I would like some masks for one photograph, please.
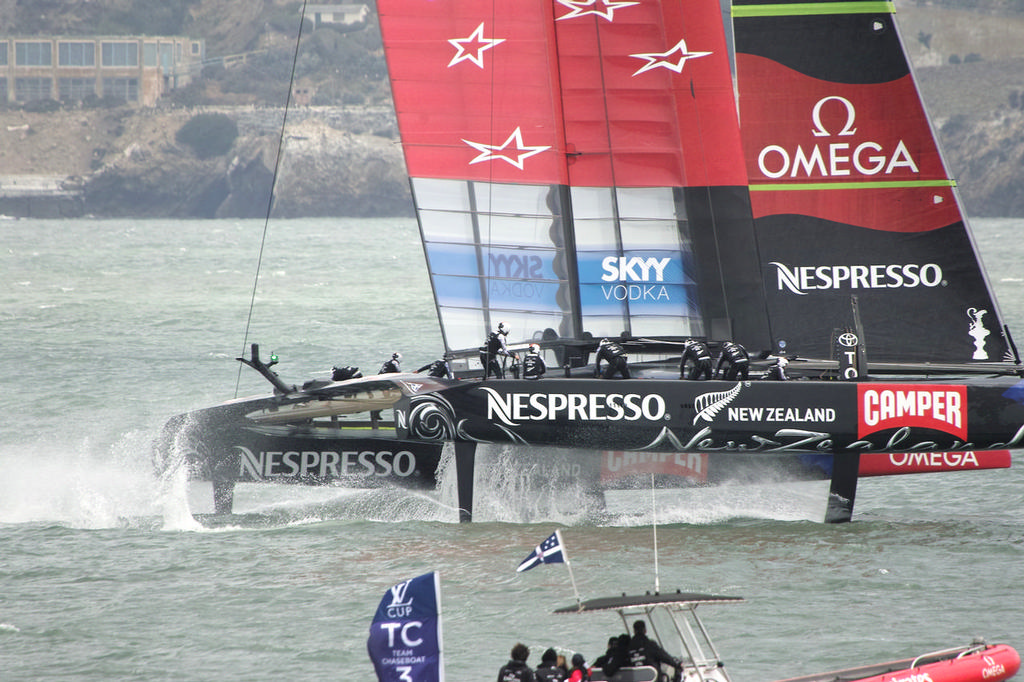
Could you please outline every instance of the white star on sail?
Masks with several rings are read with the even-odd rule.
[[[457,49],[456,54],[448,64],[448,68],[463,61],[469,61],[475,64],[480,68],[484,68],[483,59],[483,52],[505,41],[505,39],[487,39],[483,37],[484,23],[482,22],[467,38],[459,39],[451,39],[447,41]]]
[[[482,153],[469,162],[471,165],[491,160],[503,160],[523,171],[523,162],[526,158],[550,149],[550,146],[524,146],[521,130],[518,126],[509,137],[499,146],[485,144],[464,139],[462,141]],[[504,153],[506,149],[514,143],[514,155]]]
[[[640,4],[636,1],[622,0],[558,0],[558,3],[571,9],[571,12],[556,19],[560,20],[591,14],[602,17],[609,21],[613,21],[614,10]]]
[[[709,52],[689,52],[684,39],[679,41],[674,47],[663,53],[650,53],[632,54],[631,57],[648,60],[648,63],[633,74],[635,76],[646,71],[661,67],[668,69],[677,73],[681,73],[685,63],[688,59],[701,57],[713,54]]]

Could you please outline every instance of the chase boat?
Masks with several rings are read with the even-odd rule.
[[[652,594],[592,599],[556,610],[556,614],[579,615],[606,612],[617,612],[627,633],[632,631],[632,622],[642,619],[647,622],[648,635],[682,663],[681,679],[687,682],[733,682],[697,610],[698,606],[744,602],[743,598],[706,594],[677,592],[673,594]],[[914,657],[787,679],[779,682],[1002,682],[1013,677],[1020,670],[1020,657],[1016,650],[1006,644],[990,644],[977,640],[966,645],[921,654]],[[654,682],[660,679],[671,679],[672,670],[645,666],[623,668],[608,677],[599,667],[591,670],[591,680],[617,682]]]

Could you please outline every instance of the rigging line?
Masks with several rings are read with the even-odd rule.
[[[303,0],[296,39],[292,65],[276,153],[271,185],[258,256],[255,276],[251,294],[242,347],[242,356],[244,356],[252,321],[255,300],[268,230],[283,153],[284,138],[294,83],[298,56],[308,0]],[[236,380],[235,396],[237,399],[240,386],[242,363],[239,364]]]
[[[487,165],[488,172],[487,191],[486,224],[484,228],[486,233],[486,240],[481,236],[482,246],[486,246],[486,260],[483,264],[482,290],[482,300],[484,304],[484,321],[486,328],[484,332],[484,339],[494,327],[496,321],[492,319],[492,308],[490,299],[491,279],[495,274],[491,268],[491,250],[493,246],[494,196],[494,176],[495,162],[493,158]],[[490,86],[488,115],[489,119],[488,126],[492,140],[495,140],[495,118],[496,76],[498,55],[495,55],[490,62]],[[498,28],[496,2],[491,2],[491,26],[496,37]],[[477,217],[478,223],[482,217],[477,206]],[[480,249],[480,259],[484,258],[484,249]],[[471,191],[475,191],[475,185],[470,186]],[[475,203],[475,198],[471,196],[470,200]]]

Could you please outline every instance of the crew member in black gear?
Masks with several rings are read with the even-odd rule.
[[[557,653],[554,648],[549,648],[544,653],[540,664],[535,671],[535,675],[537,682],[563,682],[566,678],[565,670],[557,666]]]
[[[670,655],[655,641],[648,638],[646,634],[646,623],[642,620],[638,620],[633,623],[634,634],[629,643],[629,649],[630,665],[635,667],[644,666],[651,666],[660,670],[662,663],[671,667],[675,670],[673,680],[681,680],[682,666],[680,661]],[[659,682],[663,676],[659,674]]]
[[[538,344],[530,344],[528,352],[524,356],[522,361],[523,369],[523,379],[536,380],[541,378],[546,372],[546,365],[540,353],[540,348]]]
[[[343,381],[355,378],[360,378],[363,376],[357,367],[349,366],[334,366],[332,369],[332,381]]]
[[[434,361],[416,370],[416,374],[426,371],[429,376],[437,378],[445,378],[454,379],[447,356]]]
[[[379,374],[394,373],[400,373],[401,371],[400,365],[402,357],[400,353],[396,352],[392,354],[391,358],[385,361],[382,365]]]
[[[712,367],[712,356],[707,346],[703,341],[696,339],[688,339],[685,343],[680,365],[680,378],[692,380],[711,379],[713,374]]]
[[[523,643],[518,643],[511,649],[511,660],[501,668],[498,674],[497,682],[536,682],[536,677],[533,670],[526,663],[529,654],[529,650]]]
[[[789,378],[786,372],[786,368],[788,364],[788,360],[784,357],[779,356],[776,360],[776,364],[770,366],[765,373],[764,378],[769,380],[788,381]]]
[[[595,361],[595,369],[594,374],[595,378],[601,376],[606,379],[610,379],[619,373],[625,380],[630,378],[625,351],[619,343],[606,338],[601,340],[598,346]],[[601,365],[604,360],[608,363],[602,375]]]
[[[715,374],[727,380],[733,381],[738,380],[747,380],[749,373],[749,355],[743,346],[727,340],[722,346],[722,353],[717,366]]]
[[[498,360],[498,356],[512,357],[512,353],[507,350],[506,339],[509,331],[503,322],[498,325],[497,331],[489,333],[485,345],[480,347],[480,358],[484,368],[484,381],[492,374],[499,379],[504,379],[504,372]]]

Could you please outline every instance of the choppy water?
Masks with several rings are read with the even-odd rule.
[[[0,372],[0,680],[365,680],[374,677],[364,646],[370,617],[387,586],[430,570],[441,571],[448,678],[455,681],[492,679],[517,640],[535,647],[559,646],[595,657],[618,625],[609,618],[550,615],[574,600],[567,569],[551,565],[518,575],[514,566],[555,527],[561,527],[582,596],[654,589],[654,557],[649,500],[643,495],[620,500],[617,514],[600,524],[572,513],[571,493],[564,514],[543,523],[512,523],[523,499],[486,499],[491,521],[459,526],[449,495],[243,486],[236,499],[240,525],[206,530],[191,520],[181,481],[158,481],[149,467],[148,443],[168,415],[265,388],[260,378],[231,360],[242,352],[263,222],[83,221],[0,221]],[[701,500],[659,492],[657,541],[660,586],[743,595],[750,601],[703,612],[735,681],[758,682],[961,644],[977,634],[1024,649],[1024,473],[1020,470],[862,480],[853,523],[836,527],[807,522],[822,493],[805,487],[714,490]],[[303,220],[271,224],[248,338],[281,356],[280,374],[299,382],[342,362],[373,369],[395,349],[415,368],[437,357],[441,344],[412,220]],[[973,224],[1005,315],[1015,330],[1024,329],[1024,221],[990,220]],[[940,321],[923,333],[944,333]]]

